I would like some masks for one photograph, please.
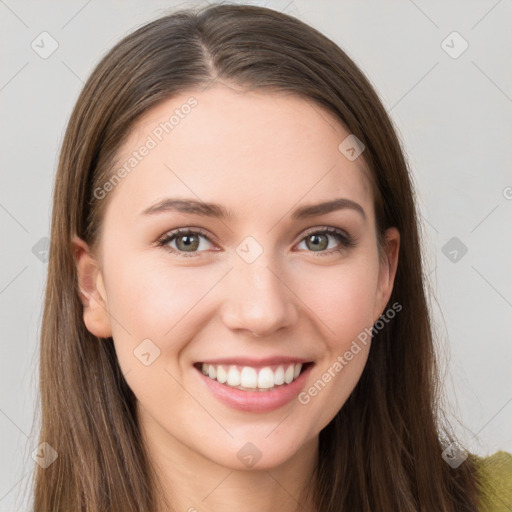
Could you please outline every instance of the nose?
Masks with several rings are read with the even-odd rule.
[[[278,267],[275,261],[264,253],[256,261],[249,263],[241,259],[234,262],[234,267],[225,280],[224,289],[226,299],[223,304],[222,315],[222,320],[227,327],[235,331],[245,331],[250,334],[260,337],[268,336],[281,329],[290,328],[297,322],[298,316],[297,299],[292,290],[284,271]]]

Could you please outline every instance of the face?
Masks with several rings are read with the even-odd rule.
[[[98,253],[92,254],[84,243],[74,238],[87,329],[97,336],[112,337],[119,363],[127,382],[137,398],[139,419],[145,430],[163,451],[180,446],[191,455],[233,468],[249,468],[257,459],[257,468],[271,468],[293,458],[318,435],[342,407],[362,374],[371,342],[362,335],[384,311],[392,289],[398,255],[399,235],[395,228],[388,229],[387,262],[379,262],[372,195],[364,174],[362,157],[350,161],[337,147],[350,134],[326,111],[299,97],[277,93],[245,92],[220,85],[207,90],[194,90],[176,97],[145,113],[120,151],[116,170],[128,163],[118,180],[96,192],[107,203]]]

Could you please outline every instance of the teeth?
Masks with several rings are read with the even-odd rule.
[[[241,383],[240,373],[235,366],[231,366],[229,370],[228,375],[227,384],[230,386],[235,387],[240,385]]]
[[[292,382],[294,374],[294,367],[295,366],[291,365],[286,369],[284,380],[285,378],[285,383],[288,384]]]
[[[282,385],[284,382],[285,373],[283,367],[281,366],[279,366],[275,372],[274,377],[274,378],[275,385]]]
[[[217,369],[217,381],[221,383],[225,383],[228,379],[228,375],[224,368],[222,366],[218,366]]]
[[[241,372],[240,375],[241,386],[247,388],[257,388],[257,373],[255,369],[250,367],[244,367]]]
[[[302,368],[302,363],[284,365],[280,365],[274,370],[270,367],[263,367],[259,371],[255,368],[246,366],[242,367],[240,371],[236,365],[227,366],[208,364],[204,363],[202,366],[202,373],[223,384],[240,389],[251,389],[268,390],[284,384],[289,384],[299,376]]]
[[[274,387],[274,372],[268,367],[263,367],[260,371],[258,375],[258,381],[257,379],[258,388],[266,389]]]

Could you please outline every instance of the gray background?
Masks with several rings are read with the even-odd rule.
[[[426,270],[432,291],[432,307],[438,334],[439,353],[443,364],[448,409],[454,428],[467,448],[483,456],[501,449],[512,452],[512,390],[510,384],[512,314],[511,243],[512,173],[510,168],[512,133],[511,1],[505,1],[326,1],[267,1],[268,6],[301,18],[341,45],[371,79],[396,125],[411,163],[423,222]],[[84,81],[100,57],[124,35],[175,6],[200,5],[196,2],[95,0],[40,1],[0,0],[0,58],[1,157],[0,222],[2,235],[0,281],[1,323],[0,420],[1,442],[0,511],[26,510],[33,462],[30,455],[37,445],[37,425],[33,425],[37,385],[38,343],[46,267],[42,238],[49,235],[52,188],[58,153],[68,117]],[[39,53],[51,50],[52,37],[58,44],[56,51],[45,59]],[[469,46],[461,55],[465,40]]]

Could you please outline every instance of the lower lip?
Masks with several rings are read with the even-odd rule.
[[[245,391],[228,386],[210,378],[204,375],[199,369],[195,368],[208,388],[218,400],[231,408],[247,412],[266,412],[275,410],[283,406],[293,400],[300,392],[303,387],[313,365],[311,363],[299,376],[296,380],[289,384],[281,386],[275,389],[267,391]]]

